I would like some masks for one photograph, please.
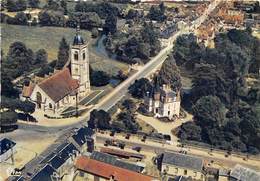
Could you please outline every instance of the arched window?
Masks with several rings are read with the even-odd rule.
[[[52,109],[52,105],[53,104],[49,103],[49,108]]]
[[[75,52],[74,55],[74,60],[78,60],[78,52]]]
[[[40,92],[37,92],[36,95],[37,108],[39,108],[40,110],[42,101],[42,96]]]
[[[82,56],[83,58],[83,60],[85,60],[86,56],[84,51]]]

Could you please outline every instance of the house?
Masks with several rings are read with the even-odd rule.
[[[92,159],[89,158],[85,156],[80,156],[76,161],[75,166],[78,170],[77,174],[81,177],[83,177],[85,180],[90,179],[88,180],[92,180],[107,181],[105,180],[112,181],[159,181],[153,177],[149,176],[139,173],[126,169],[118,167],[99,161]]]
[[[142,173],[142,172],[144,169],[145,168],[134,164],[128,163],[120,160],[116,157],[108,154],[95,151],[91,154],[90,158],[95,160],[99,161],[112,165],[122,168],[130,170],[135,172]]]
[[[80,152],[80,153],[91,152],[94,150],[94,142],[95,138],[94,135],[94,131],[90,128],[86,127],[82,127],[75,131],[75,132],[71,137],[70,139],[71,141],[77,148]]]
[[[11,140],[7,138],[4,138],[0,140],[0,163],[1,163],[7,160],[8,159],[15,153],[16,143]]]
[[[164,152],[162,156],[161,169],[162,172],[168,174],[166,175],[175,176],[179,176],[190,177],[196,180],[204,180],[205,178],[203,171],[203,161],[201,158],[195,157],[188,155],[177,153]]]
[[[147,94],[145,97],[145,104],[147,108],[148,111],[154,113],[155,115],[155,117],[166,117],[170,119],[172,119],[176,116],[179,117],[180,111],[180,91],[176,92],[171,89],[169,85],[163,85],[163,87],[157,87],[150,91],[152,92],[147,92]]]
[[[62,176],[72,173],[73,163],[75,159],[79,154],[80,153],[78,149],[71,143],[65,143],[63,144],[57,148],[57,150],[49,155],[44,159],[40,162],[43,163],[45,163],[55,170],[55,173],[60,177],[64,177]]]
[[[55,113],[66,106],[75,104],[78,99],[82,98],[90,92],[89,67],[89,60],[88,43],[85,43],[78,30],[77,31],[73,43],[70,47],[70,55],[69,60],[62,70],[57,71],[52,75],[46,78],[39,82],[31,82],[23,87],[22,93],[19,97],[23,100],[26,99],[36,104],[36,109],[46,111],[50,110],[53,113]]]
[[[55,169],[51,167],[51,166],[47,164],[48,165],[46,165],[34,175],[32,177],[30,180],[33,181],[56,181],[60,180],[60,178],[58,174],[55,170]]]

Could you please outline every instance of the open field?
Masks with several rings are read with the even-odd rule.
[[[52,27],[33,27],[25,26],[13,25],[1,24],[2,34],[2,50],[3,48],[5,54],[7,54],[10,44],[16,41],[21,41],[25,43],[27,47],[31,48],[34,52],[35,51],[39,49],[45,49],[48,53],[48,57],[49,61],[56,59],[60,40],[64,36],[69,43],[72,43],[74,35],[75,35],[75,30],[70,28]],[[81,30],[83,31],[81,31],[82,36],[86,39],[90,39],[90,32]]]
[[[14,25],[1,24],[2,34],[2,43],[1,45],[5,55],[7,55],[10,44],[16,41],[21,41],[25,43],[27,47],[33,49],[31,50],[36,51],[39,49],[45,49],[48,54],[48,60],[51,61],[56,59],[60,40],[64,36],[68,42],[68,43],[72,43],[75,34],[75,30],[70,28],[52,27],[34,27]],[[81,33],[85,40],[91,41],[90,52],[90,62],[93,69],[97,70],[101,70],[106,72],[110,74],[116,74],[120,70],[124,71],[128,69],[128,65],[102,56],[100,56],[93,52],[95,50],[92,46],[95,40],[91,39],[90,31],[81,30]]]

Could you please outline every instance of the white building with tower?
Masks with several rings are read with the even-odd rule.
[[[86,43],[80,34],[78,27],[76,34],[74,37],[73,43],[70,47],[70,53],[69,60],[66,64],[62,70],[56,70],[49,76],[39,81],[33,81],[29,83],[29,85],[23,87],[21,97],[22,101],[26,99],[36,104],[36,109],[46,111],[50,111],[54,113],[70,105],[74,104],[81,99],[90,93],[89,56],[88,43]]]
[[[180,111],[180,92],[178,91],[176,92],[171,89],[170,85],[163,85],[162,87],[158,87],[158,86],[154,88],[149,92],[147,92],[147,94],[145,97],[145,104],[147,108],[148,111],[154,113],[155,117],[160,117],[158,118],[166,117],[170,119],[172,119],[175,117],[179,117]]]

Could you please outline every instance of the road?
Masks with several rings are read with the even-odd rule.
[[[170,152],[178,152],[182,150],[188,151],[187,152],[187,154],[200,157],[210,162],[212,161],[213,159],[215,163],[219,163],[220,166],[229,168],[233,168],[238,163],[250,168],[258,170],[260,170],[260,159],[258,158],[251,157],[247,160],[244,160],[244,157],[233,154],[227,157],[226,158],[226,154],[223,150],[223,153],[218,151],[213,150],[212,153],[210,150],[202,148],[198,149],[199,148],[188,147],[186,148],[178,147],[176,143],[172,145],[156,142],[152,140],[147,140],[143,142],[137,137],[133,136],[132,135],[128,141],[123,135],[119,135],[117,134],[112,137],[110,135],[97,133],[96,138],[96,142],[101,144],[105,144],[105,140],[111,139],[112,140],[123,142],[125,143],[127,148],[132,148],[137,146],[141,147],[143,151],[159,154],[165,152],[165,151]]]
[[[120,84],[112,91],[99,103],[89,110],[87,114],[80,118],[79,122],[71,124],[66,126],[54,127],[48,127],[37,125],[30,125],[19,123],[19,129],[28,129],[37,131],[42,132],[65,134],[69,130],[73,128],[77,128],[83,125],[88,123],[85,122],[89,119],[89,113],[94,109],[102,109],[106,111],[115,105],[128,91],[128,87],[136,80],[141,78],[150,76],[153,73],[160,67],[167,57],[167,56],[172,50],[174,41],[176,40],[178,36],[191,32],[192,32],[202,24],[206,20],[208,16],[215,8],[221,1],[219,0],[213,0],[209,5],[204,14],[194,21],[190,27],[187,27],[175,33],[172,37],[168,39],[168,45],[164,48],[154,57],[134,74]]]

